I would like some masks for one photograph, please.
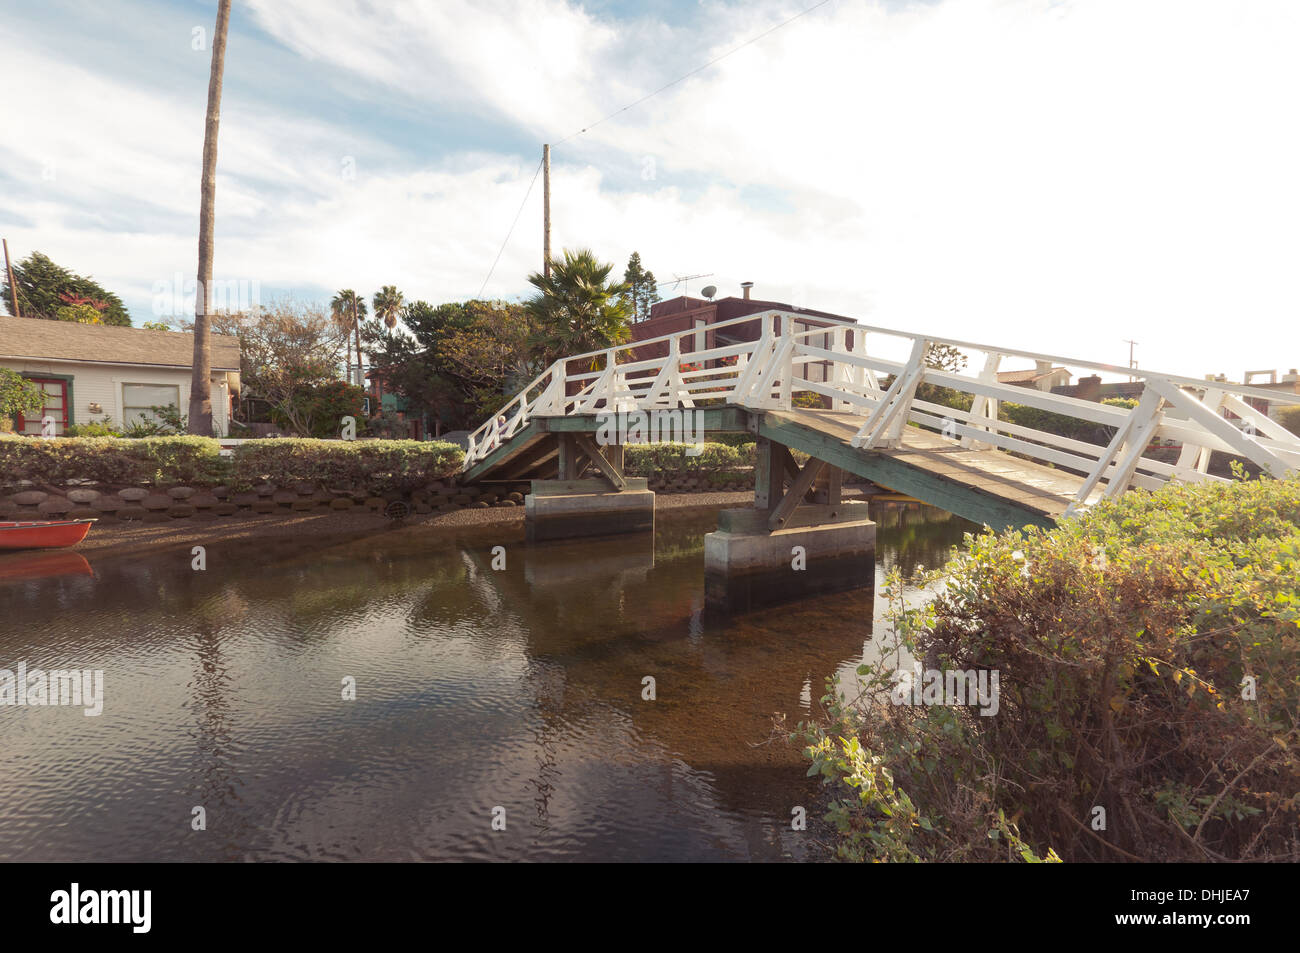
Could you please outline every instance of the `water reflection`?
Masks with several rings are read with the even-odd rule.
[[[862,591],[812,599],[723,623],[703,614],[703,535],[716,525],[714,512],[661,513],[655,536],[525,546],[521,527],[481,529],[449,540],[412,528],[366,538],[234,541],[208,544],[206,573],[190,570],[189,541],[145,557],[91,560],[95,575],[6,581],[0,573],[0,668],[16,664],[105,669],[106,704],[98,719],[68,709],[0,708],[0,860],[374,859],[778,859],[803,857],[804,840],[789,829],[790,809],[814,797],[794,750],[770,739],[773,713],[805,718],[828,673],[856,663],[873,643],[873,593]],[[929,509],[878,505],[877,569],[934,566],[971,525]],[[192,807],[206,808],[208,830],[191,831]],[[507,831],[491,831],[494,807],[506,808]],[[342,700],[343,678],[356,679],[357,701]],[[506,568],[493,569],[493,546],[505,546]],[[654,678],[656,698],[643,699],[645,677]]]

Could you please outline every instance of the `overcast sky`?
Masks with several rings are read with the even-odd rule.
[[[752,279],[756,296],[839,312],[877,324],[1122,364],[1134,338],[1140,365],[1192,375],[1300,365],[1300,4],[1291,0],[833,0],[666,91],[553,148],[553,247],[589,246],[621,269],[634,248],[660,280],[706,272],[723,296]],[[814,0],[732,2],[235,0],[225,69],[216,204],[216,278],[260,282],[261,293],[322,301],[341,286],[371,294],[383,283],[434,303],[477,296],[539,163],[541,143],[558,141],[811,6]],[[17,258],[37,249],[123,296],[137,324],[151,318],[156,283],[195,274],[202,132],[216,2],[3,0],[0,33],[0,230]],[[540,179],[484,294],[516,299],[542,258]]]

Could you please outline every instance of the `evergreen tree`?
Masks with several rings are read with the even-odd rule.
[[[624,296],[632,313],[632,321],[637,322],[648,320],[652,304],[661,300],[657,290],[656,280],[653,272],[644,269],[638,252],[634,251],[630,257],[624,275],[624,282],[629,288]]]
[[[25,259],[13,264],[14,280],[17,286],[19,306],[23,317],[57,320],[83,320],[79,317],[60,316],[60,311],[71,306],[86,305],[98,313],[100,324],[131,326],[130,317],[119,297],[105,289],[90,277],[78,275],[58,265],[41,252],[34,252]],[[6,280],[0,292],[7,313],[12,313],[10,288]]]

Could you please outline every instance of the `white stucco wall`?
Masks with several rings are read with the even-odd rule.
[[[106,415],[115,426],[122,426],[123,384],[175,385],[179,388],[180,409],[183,415],[188,412],[191,372],[185,368],[132,365],[94,364],[58,361],[41,361],[0,358],[0,367],[35,376],[71,377],[70,420],[74,425],[103,420]],[[217,371],[212,374],[212,404],[215,432],[220,435],[227,434],[230,403],[226,371]],[[94,402],[101,406],[100,413],[91,413],[90,406]]]

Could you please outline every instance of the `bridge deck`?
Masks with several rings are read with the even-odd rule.
[[[1063,515],[1084,480],[1080,476],[995,450],[966,449],[934,432],[905,426],[901,448],[865,450],[850,446],[864,419],[860,415],[808,409],[758,411],[732,406],[705,411],[706,432],[751,431],[877,483],[995,529],[1030,524],[1050,527]],[[596,415],[575,415],[567,417],[537,418],[465,475],[468,480],[515,480],[540,475],[553,476],[557,432],[595,432],[598,426]],[[1101,497],[1100,488],[1093,493],[1090,503]]]
[[[855,473],[977,521],[997,526],[1016,523],[1015,511],[1036,517],[1028,521],[1048,526],[1062,516],[1082,485],[1083,477],[995,450],[966,449],[938,434],[913,427],[903,427],[902,447],[895,449],[859,450],[849,445],[862,423],[862,416],[822,410],[794,409],[764,413],[760,431],[763,435],[787,441],[789,445],[827,460]],[[1096,489],[1089,501],[1094,502],[1102,493]]]

